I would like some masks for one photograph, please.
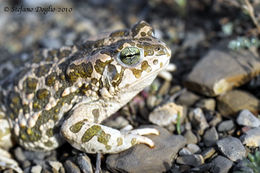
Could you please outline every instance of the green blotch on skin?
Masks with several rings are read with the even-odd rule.
[[[54,49],[55,50],[50,50],[48,53],[48,57],[47,55],[46,61],[54,61],[54,58],[57,57],[58,50]]]
[[[122,30],[120,31],[116,31],[111,33],[110,36],[110,37],[114,38],[112,37],[123,37],[128,35],[129,33],[126,31]]]
[[[34,111],[38,111],[43,108],[48,104],[50,96],[50,92],[46,89],[39,89],[36,93],[35,97],[34,95],[33,105],[33,109]]]
[[[101,40],[98,40],[93,43],[93,47],[98,48],[99,47],[103,47],[104,43],[104,39],[99,39]]]
[[[23,87],[27,95],[28,94],[33,93],[35,90],[37,86],[38,80],[34,78],[26,78],[23,83]]]
[[[57,73],[55,72],[53,73],[52,73],[46,77],[45,82],[46,85],[49,86],[54,86],[57,76]]]
[[[33,110],[36,111],[40,110],[42,108],[39,102],[40,101],[37,101],[33,102]]]
[[[112,146],[108,145],[109,139],[110,141],[111,136],[110,134],[106,134],[102,129],[101,126],[97,125],[94,125],[92,126],[87,130],[86,131],[82,137],[81,139],[82,143],[88,142],[89,141],[95,136],[97,136],[97,141],[105,145],[105,146],[107,150],[111,149],[111,147]]]
[[[49,139],[48,141],[43,144],[48,147],[52,147],[53,145],[53,141],[52,143]]]
[[[101,127],[97,125],[94,125],[92,126],[88,129],[86,131],[82,137],[81,139],[82,143],[88,142],[90,140],[96,135],[102,131]]]
[[[134,74],[136,78],[140,78],[142,73],[142,70],[136,69],[131,69],[132,73]]]
[[[118,137],[117,140],[117,146],[121,146],[123,143],[123,139],[120,137]]]
[[[97,73],[98,71],[99,74],[103,74],[104,69],[106,65],[111,63],[113,60],[110,60],[103,62],[102,61],[98,59],[99,60],[96,60],[94,67]]]
[[[138,48],[134,47],[127,47],[123,49],[120,53],[119,57],[122,62],[127,65],[131,65],[130,66],[138,64],[140,60],[140,50]]]
[[[14,116],[17,116],[19,112],[20,109],[23,108],[20,96],[19,94],[15,92],[11,92],[9,95],[8,102],[9,102],[9,106],[12,111],[14,114]]]
[[[72,64],[69,68],[73,71],[68,74],[68,76],[71,82],[75,82],[77,79],[81,77],[82,78],[86,78],[91,77],[91,75],[93,71],[93,67],[91,63],[92,62],[87,62],[89,63],[82,63],[78,65]]]
[[[91,83],[95,85],[98,81],[96,78],[92,78],[91,81]]]
[[[49,137],[50,137],[54,136],[53,131],[53,130],[54,129],[50,128],[46,131],[46,135]]]
[[[147,61],[143,61],[141,65],[141,69],[144,71],[149,72],[151,71],[151,68]]]
[[[61,50],[63,51],[59,51],[57,57],[60,59],[64,58],[69,56],[71,52],[70,50]]]
[[[115,77],[113,78],[117,81],[113,81],[112,83],[113,87],[114,87],[118,86],[121,82],[123,78],[124,74],[124,72],[125,68],[122,68],[120,73],[116,73]]]
[[[20,134],[17,138],[22,140],[25,142],[35,142],[41,140],[42,136],[42,132],[40,129],[41,125],[45,124],[50,120],[54,120],[52,121],[56,122],[58,121],[57,112],[59,112],[61,108],[64,103],[71,104],[71,102],[75,95],[74,93],[73,93],[69,95],[61,98],[59,100],[55,107],[54,107],[49,110],[43,110],[41,114],[39,116],[34,127],[31,128],[31,133],[29,136],[27,133],[27,127],[21,127],[20,130]],[[33,149],[38,149],[36,148],[40,146],[37,146]],[[55,133],[59,133],[58,131],[56,132],[52,131]]]
[[[133,138],[131,141],[132,146],[137,144],[137,142],[136,138]]]
[[[147,26],[147,27],[151,28],[148,32],[147,34],[150,36],[151,36],[153,32],[151,27],[150,27],[148,23],[144,22],[139,22],[141,23],[137,23],[132,29],[132,34],[134,37],[139,34],[141,30]]]
[[[36,94],[38,99],[42,100],[47,99],[49,99],[50,95],[50,92],[46,89],[40,89],[36,92],[38,93]]]
[[[37,68],[35,72],[36,76],[39,77],[46,75],[50,70],[52,66],[52,64],[44,64],[46,65],[42,65]]]
[[[18,138],[24,141],[29,142],[36,141],[40,139],[41,137],[41,133],[39,133],[32,128],[30,129],[26,127],[21,127],[20,125],[20,134]]]
[[[42,52],[43,51],[37,51],[35,52],[34,52],[32,60],[32,63],[37,63],[41,62],[44,58]]]
[[[85,120],[78,122],[73,125],[70,127],[70,131],[74,133],[78,133],[81,129],[84,124],[85,124]]]
[[[106,134],[103,130],[99,133],[98,138],[98,142],[102,143],[107,146],[107,142],[108,144],[110,137],[111,139],[111,135],[110,134]]]
[[[147,35],[146,34],[145,32],[141,32],[141,36],[143,37]]]

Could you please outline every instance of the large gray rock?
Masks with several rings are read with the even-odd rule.
[[[251,52],[247,50],[236,51],[228,50],[222,50],[214,49],[209,51],[209,53],[202,58],[193,69],[191,73],[187,77],[186,82],[186,87],[192,90],[199,92],[204,95],[211,96],[216,96],[243,84],[250,80],[260,72],[260,59]]]
[[[178,151],[185,146],[186,140],[183,136],[170,134],[166,129],[156,126],[149,126],[147,127],[157,128],[160,132],[160,136],[151,135],[147,136],[155,142],[155,148],[152,149],[145,145],[141,144],[135,146],[130,149],[120,153],[111,155],[107,157],[106,163],[108,168],[114,172],[118,171],[122,172],[126,172],[145,173],[143,172],[155,173],[164,172],[170,169],[173,160]]]
[[[246,151],[240,140],[234,137],[230,136],[225,138],[224,138],[218,141],[217,142],[218,149],[227,157],[231,160],[233,161],[237,161],[243,159],[246,155]]]

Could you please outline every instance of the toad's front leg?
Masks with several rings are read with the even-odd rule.
[[[75,108],[72,113],[70,117],[66,120],[62,126],[61,131],[62,136],[74,147],[82,151],[89,153],[117,153],[126,150],[134,145],[142,143],[147,145],[151,147],[155,146],[152,140],[141,135],[155,134],[157,135],[160,133],[155,129],[149,128],[139,129],[131,131],[127,131],[122,132],[118,130],[99,124],[105,117],[100,116],[107,114],[99,104],[94,102],[89,104],[83,104]]]

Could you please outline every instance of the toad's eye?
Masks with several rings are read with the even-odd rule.
[[[120,59],[122,63],[128,66],[133,66],[137,64],[141,61],[141,53],[140,49],[139,49],[135,47],[127,47],[125,48],[121,51],[119,55],[119,59]]]

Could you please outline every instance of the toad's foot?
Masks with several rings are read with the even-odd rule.
[[[142,129],[138,129],[131,131],[126,132],[126,131],[121,132],[118,130],[102,125],[94,123],[90,123],[85,120],[80,121],[76,123],[69,127],[67,127],[68,123],[62,126],[62,134],[64,137],[71,145],[80,150],[89,153],[117,153],[125,150],[137,144],[145,144],[150,147],[154,147],[154,144],[152,140],[146,137],[142,136],[143,135],[153,134],[157,135],[160,133],[156,129],[148,128]]]

